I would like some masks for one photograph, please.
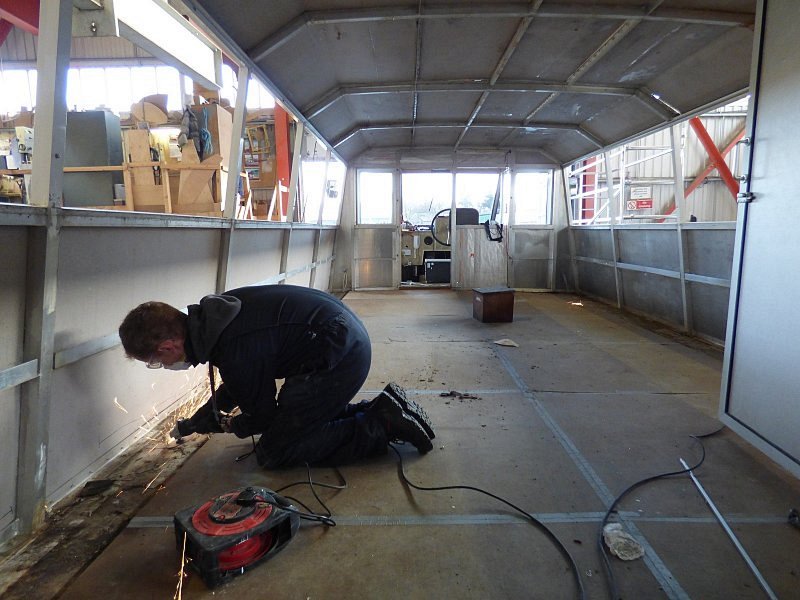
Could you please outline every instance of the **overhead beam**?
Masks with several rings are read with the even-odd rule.
[[[657,12],[648,13],[648,8],[610,4],[591,5],[567,3],[551,4],[532,11],[529,2],[513,2],[501,4],[477,4],[462,6],[457,4],[425,7],[418,11],[415,7],[403,6],[372,8],[308,11],[303,13],[280,29],[252,47],[247,53],[257,63],[285,44],[309,26],[366,22],[393,22],[397,21],[466,18],[526,18],[536,16],[545,18],[621,20],[638,19],[649,21],[662,21],[691,24],[700,24],[730,27],[753,27],[755,20],[754,13],[676,8],[672,9],[661,9]]]
[[[393,123],[365,124],[358,125],[336,140],[331,143],[335,147],[340,146],[362,132],[393,130],[406,130],[415,127],[421,129],[463,129],[465,123],[457,122],[418,123],[414,126],[408,122],[391,122]],[[607,144],[583,128],[574,124],[552,123],[531,123],[525,126],[517,124],[504,122],[497,122],[491,123],[483,122],[479,124],[474,124],[472,128],[481,129],[512,130],[560,130],[574,132],[589,140],[600,149]]]
[[[489,84],[490,88],[494,86],[519,45],[522,39],[528,30],[533,20],[535,14],[539,9],[544,0],[531,0],[529,8],[532,14],[521,19],[516,30],[498,62],[490,77]],[[489,96],[491,90],[485,90],[481,95],[467,121],[465,128],[459,136],[455,144],[455,148],[457,149],[468,132],[470,127],[474,122]]]
[[[359,83],[340,86],[332,89],[310,103],[302,110],[308,119],[316,117],[344,97],[354,95],[372,95],[402,93],[445,93],[458,92],[481,93],[488,90],[490,91],[516,93],[538,93],[561,92],[566,93],[623,96],[633,96],[639,93],[637,89],[629,87],[587,84],[588,85],[573,85],[562,83],[531,80],[523,80],[505,81],[492,86],[487,79],[472,79],[468,80],[434,80],[415,82],[381,83],[383,84]]]
[[[39,27],[40,4],[39,0],[0,0],[0,19],[10,22],[13,26],[17,27],[34,35],[38,35]]]

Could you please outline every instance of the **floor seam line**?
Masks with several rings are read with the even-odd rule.
[[[524,396],[528,400],[576,465],[581,473],[598,496],[605,506],[609,506],[615,498],[599,476],[569,437],[554,420],[517,372],[506,353],[500,347],[494,350],[501,363]],[[670,599],[684,600],[689,599],[688,595],[635,525],[629,520],[621,517],[622,521],[628,525],[645,548],[644,560],[648,568],[667,594]]]

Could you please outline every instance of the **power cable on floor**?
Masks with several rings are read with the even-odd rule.
[[[397,456],[399,461],[398,468],[401,479],[406,485],[417,490],[424,491],[467,490],[480,493],[490,497],[508,506],[525,517],[530,523],[540,529],[556,547],[568,563],[571,569],[578,588],[578,595],[581,600],[585,599],[585,591],[578,567],[574,559],[565,546],[551,530],[540,521],[526,511],[507,500],[490,492],[477,487],[464,485],[455,485],[428,487],[415,484],[408,479],[405,473],[402,456],[393,443],[389,445]]]
[[[688,474],[702,465],[706,457],[705,448],[701,440],[715,435],[724,429],[724,426],[716,430],[705,434],[688,436],[700,444],[701,452],[701,457],[695,465],[684,469],[662,473],[642,479],[632,484],[615,498],[607,510],[600,524],[597,540],[604,567],[609,589],[610,597],[614,600],[618,600],[620,598],[615,578],[604,542],[603,535],[604,529],[608,522],[610,516],[616,507],[627,494],[643,485],[656,480],[669,477]]]

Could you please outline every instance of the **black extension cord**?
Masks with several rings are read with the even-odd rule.
[[[581,600],[585,600],[585,591],[578,567],[574,559],[565,546],[549,528],[526,511],[507,500],[497,495],[477,487],[462,485],[439,486],[433,487],[419,486],[410,481],[405,474],[402,456],[393,443],[389,445],[397,456],[399,461],[398,468],[401,479],[407,485],[417,490],[424,491],[469,490],[483,494],[503,503],[522,515],[533,525],[540,529],[556,547],[568,563],[571,569],[578,588],[578,596]]]
[[[634,490],[650,482],[660,479],[674,476],[687,474],[698,468],[703,464],[706,455],[704,446],[701,439],[710,437],[717,434],[724,429],[724,426],[716,430],[705,434],[688,436],[700,444],[701,450],[701,457],[697,463],[687,469],[683,469],[659,474],[642,479],[632,484],[616,497],[607,510],[601,522],[598,533],[597,541],[599,550],[602,557],[611,600],[617,600],[620,598],[615,578],[604,542],[603,536],[603,532],[611,514],[624,497]]]

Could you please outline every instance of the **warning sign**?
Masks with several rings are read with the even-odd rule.
[[[626,201],[626,206],[627,210],[632,210],[653,209],[653,199],[644,199],[642,200],[630,200]]]

